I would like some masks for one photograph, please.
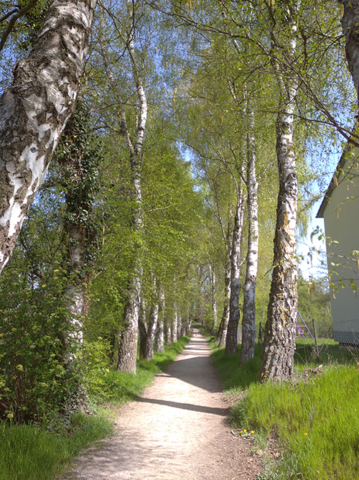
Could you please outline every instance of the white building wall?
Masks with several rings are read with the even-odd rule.
[[[359,287],[359,272],[355,256],[351,256],[353,250],[359,250],[359,180],[356,176],[353,185],[341,177],[339,181],[339,185],[332,191],[331,198],[324,211],[325,231],[326,237],[331,237],[327,241],[327,256],[329,273],[334,270],[331,280],[338,288],[337,292],[331,286],[331,304],[333,324],[334,338],[338,342],[359,344],[359,292],[354,292],[350,285],[350,278]],[[340,285],[341,280],[345,288]],[[334,268],[333,263],[337,265]]]

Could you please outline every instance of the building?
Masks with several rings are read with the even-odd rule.
[[[346,146],[334,175],[317,214],[317,218],[324,218],[328,267],[328,271],[331,282],[335,287],[331,286],[331,303],[334,339],[342,344],[354,344],[359,345],[359,291],[355,291],[359,288],[359,147]]]

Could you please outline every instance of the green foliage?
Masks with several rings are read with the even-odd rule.
[[[317,278],[317,279],[312,278],[308,281],[306,281],[300,276],[298,283],[298,310],[301,314],[310,330],[312,331],[312,319],[315,319],[317,328],[317,333],[318,337],[327,338],[333,338],[333,333],[332,318],[331,314],[330,297],[328,284],[326,279]],[[301,323],[300,317],[297,322]],[[308,335],[305,329],[306,337]]]
[[[0,423],[0,480],[52,480],[64,471],[73,458],[77,456],[81,450],[95,441],[110,435],[113,431],[111,417],[113,417],[112,411],[99,408],[96,416],[88,416],[78,413],[71,416],[71,422],[66,430],[62,428],[57,429],[57,433],[31,425],[14,425],[12,421]],[[105,354],[100,339],[92,344],[87,345],[84,352],[87,364],[85,371],[91,397],[98,402],[109,402],[114,405],[118,406],[128,401],[136,399],[153,380],[155,375],[165,370],[175,359],[189,341],[190,337],[183,337],[169,347],[165,346],[165,353],[155,353],[155,358],[148,362],[138,362],[137,375],[106,369]]]
[[[51,180],[57,187],[61,196],[65,201],[62,217],[65,231],[70,238],[63,239],[69,243],[70,248],[76,246],[76,240],[70,236],[71,228],[79,232],[83,232],[84,240],[81,246],[82,252],[80,265],[71,264],[72,270],[79,270],[79,278],[84,279],[89,275],[89,271],[93,266],[100,249],[100,235],[101,227],[98,213],[95,207],[95,203],[101,187],[100,174],[100,165],[103,160],[101,142],[98,136],[89,133],[91,124],[87,106],[79,100],[77,104],[74,116],[68,122],[55,153],[55,160],[57,164],[53,170]]]
[[[17,422],[28,420],[42,421],[50,418],[64,408],[66,401],[77,388],[80,377],[80,373],[75,355],[77,330],[74,323],[69,321],[69,313],[66,307],[66,297],[64,291],[69,280],[58,267],[48,272],[42,279],[41,283],[31,284],[26,275],[21,275],[16,271],[7,270],[1,277],[0,314],[0,416],[9,418]]]

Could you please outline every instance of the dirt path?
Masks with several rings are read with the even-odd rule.
[[[204,338],[196,330],[194,335],[183,351],[165,373],[158,375],[153,385],[146,389],[139,401],[127,403],[121,410],[116,423],[116,434],[102,443],[101,449],[91,447],[76,463],[73,471],[69,478],[79,480],[200,480],[204,479],[221,480],[252,480],[261,469],[258,460],[249,453],[250,441],[233,435],[225,422],[228,411],[222,397],[220,382],[209,357],[210,351]]]

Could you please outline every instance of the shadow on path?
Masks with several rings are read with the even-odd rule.
[[[228,416],[228,408],[216,408],[208,407],[197,405],[192,404],[161,400],[157,399],[153,399],[141,397],[136,400],[142,403],[148,403],[162,405],[181,409],[217,415],[222,416]]]

